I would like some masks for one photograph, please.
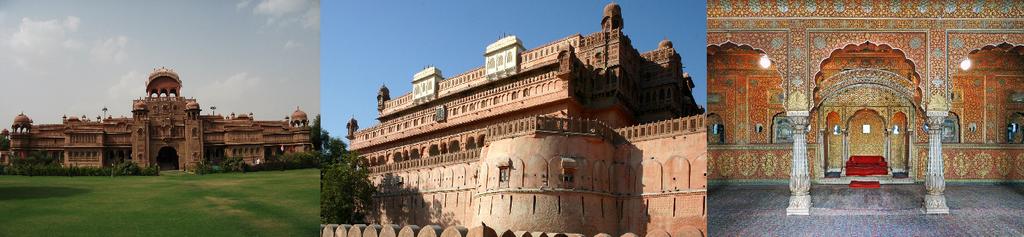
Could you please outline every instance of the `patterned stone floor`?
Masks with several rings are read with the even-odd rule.
[[[786,216],[785,209],[788,204],[789,190],[787,185],[720,185],[709,188],[708,206],[709,212],[708,222],[709,236],[1024,236],[1024,185],[977,185],[947,184],[946,194],[947,203],[951,210],[951,215],[924,215],[922,204],[925,190],[922,184],[909,185],[882,185],[882,189],[852,189],[845,185],[812,185],[812,207],[810,216]]]

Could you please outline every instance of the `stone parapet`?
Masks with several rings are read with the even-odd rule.
[[[393,163],[377,166],[369,167],[370,173],[392,172],[406,169],[419,168],[429,166],[441,165],[478,160],[482,149],[478,148],[452,153],[438,155],[420,159],[409,160]]]
[[[615,132],[621,135],[627,140],[631,142],[636,142],[661,138],[696,133],[706,132],[705,121],[705,115],[701,114],[687,117],[683,117],[655,122],[637,125],[615,129]]]
[[[595,136],[610,140],[614,139],[616,134],[607,126],[603,122],[591,119],[569,118],[563,118],[539,116],[533,116],[488,126],[487,131],[487,136],[489,139],[496,140],[539,133],[553,133],[569,135],[576,135]]]

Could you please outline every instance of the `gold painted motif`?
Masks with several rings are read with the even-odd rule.
[[[975,155],[974,165],[973,166],[977,173],[979,178],[983,178],[987,176],[990,172],[992,170],[992,166],[994,161],[991,155],[987,153],[980,153]]]
[[[962,152],[959,152],[951,161],[952,170],[953,170],[957,177],[964,177],[968,173],[970,164],[967,159],[966,155]]]
[[[742,162],[738,168],[741,175],[747,177],[753,175],[757,168],[759,163],[757,157],[749,153],[743,153],[737,157],[738,161]]]
[[[774,174],[776,166],[776,159],[777,159],[775,155],[771,153],[767,153],[764,155],[763,164],[763,169],[762,167],[763,172],[766,177],[772,177]]]

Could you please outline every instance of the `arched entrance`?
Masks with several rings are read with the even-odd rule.
[[[160,148],[157,157],[157,162],[161,170],[180,170],[179,163],[179,158],[177,152],[175,148],[168,146]]]
[[[886,121],[880,116],[878,111],[871,109],[860,109],[847,121],[847,130],[850,135],[849,151],[850,156],[886,156],[886,147],[885,136],[881,130],[886,130]]]
[[[819,181],[826,183],[844,183],[848,180],[826,180],[846,176],[847,163],[851,156],[881,157],[885,163],[885,174],[895,178],[913,177],[914,169],[906,169],[915,161],[910,142],[917,136],[915,128],[924,125],[916,123],[924,120],[925,113],[922,104],[921,78],[916,69],[916,64],[908,59],[902,50],[893,48],[887,45],[865,42],[861,44],[851,44],[833,51],[828,58],[822,60],[814,79],[811,113],[820,132],[818,143],[818,164],[826,179]],[[909,179],[905,179],[903,183],[914,183]],[[821,172],[811,177],[822,177]]]

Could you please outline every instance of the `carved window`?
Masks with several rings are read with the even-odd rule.
[[[712,114],[707,115],[707,123],[710,124],[707,128],[708,130],[708,144],[725,144],[725,127],[720,117],[716,114],[712,113]]]
[[[772,129],[773,135],[773,143],[793,143],[792,132],[793,126],[790,120],[784,115],[780,113],[774,116]]]
[[[434,122],[442,122],[447,119],[446,118],[447,114],[446,113],[447,111],[446,106],[442,105],[435,108]]]
[[[943,122],[943,125],[941,137],[941,141],[944,143],[960,143],[960,138],[959,136],[960,132],[959,119],[957,115],[953,113],[950,113]]]
[[[562,176],[562,180],[563,188],[569,189],[573,189],[575,184],[574,182],[575,170],[573,169],[567,169],[563,172]]]
[[[498,179],[499,183],[499,188],[508,188],[509,186],[510,174],[511,166],[500,166],[499,169],[499,175]]]

